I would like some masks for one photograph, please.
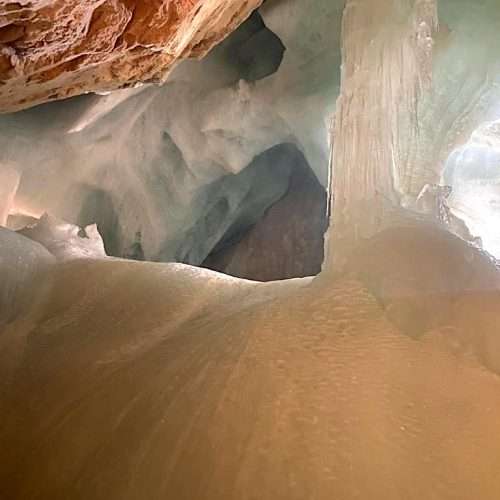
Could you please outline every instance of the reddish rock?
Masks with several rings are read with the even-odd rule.
[[[190,57],[200,57],[238,26],[260,4],[262,0],[38,0],[13,2],[6,0],[0,0],[0,112],[14,111],[52,100],[60,99],[92,91],[104,91],[131,86],[143,82],[163,82],[174,64],[179,60]]]
[[[327,227],[326,204],[327,197],[325,191],[301,155],[301,160],[296,162],[291,178],[289,190],[285,196],[267,211],[263,218],[254,226],[237,243],[225,247],[209,256],[202,265],[204,267],[237,277],[260,281],[270,281],[315,275],[320,272],[324,254],[324,233]]]

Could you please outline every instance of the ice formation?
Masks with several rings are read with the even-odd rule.
[[[333,222],[331,230],[337,253],[347,239],[348,245],[377,233],[399,203],[399,180],[401,168],[400,158],[406,156],[418,137],[417,107],[420,96],[431,77],[432,33],[437,29],[437,7],[434,0],[417,0],[413,2],[389,1],[372,2],[355,0],[346,3],[343,21],[343,48],[341,93],[337,102],[334,137],[332,144],[333,187],[331,193],[334,199]]]
[[[55,257],[60,260],[68,260],[80,258],[100,258],[107,257],[102,239],[95,224],[89,225],[83,228],[74,225],[57,219],[47,214],[43,214],[39,220],[18,230],[19,233],[28,238],[41,244]]]
[[[500,345],[498,333],[500,274],[495,260],[447,230],[439,216],[443,192],[429,176],[418,191],[432,195],[430,203],[418,200],[428,217],[419,217],[399,202],[413,195],[405,168],[420,144],[418,107],[429,71],[431,35],[438,21],[432,0],[348,0],[344,19],[343,78],[334,136],[334,208],[329,253],[324,271],[318,277],[261,284],[179,264],[160,264],[101,258],[69,259],[63,251],[58,260],[37,243],[17,233],[0,228],[1,318],[4,323],[0,336],[0,499],[181,499],[232,500],[377,499],[496,500],[500,495],[500,432]],[[75,237],[70,227],[62,233]]]
[[[476,239],[480,238],[483,248],[496,257],[500,258],[500,233],[498,229],[499,218],[500,192],[499,186],[500,172],[498,167],[500,163],[500,138],[498,121],[484,123],[474,131],[469,140],[462,146],[453,151],[447,160],[443,173],[443,182],[449,183],[452,187],[452,192],[448,203],[453,213],[466,223],[469,231]]]
[[[51,294],[43,293],[46,303],[30,304],[29,313],[2,330],[1,368],[0,493],[4,499],[121,498],[277,499],[330,498],[418,499],[497,498],[499,457],[498,418],[500,394],[497,322],[499,276],[494,266],[457,238],[431,226],[417,230],[396,228],[379,234],[353,257],[349,275],[263,284],[241,280],[178,264],[159,264],[109,260],[75,260],[50,266]],[[35,244],[12,232],[7,235],[26,249]],[[7,250],[2,232],[2,251]]]

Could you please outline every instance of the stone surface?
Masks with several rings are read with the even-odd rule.
[[[222,240],[212,253],[203,263],[203,267],[241,278],[263,281],[270,281],[317,275],[321,269],[324,253],[324,234],[327,226],[326,191],[309,167],[302,154],[298,152],[294,157],[290,155],[289,160],[293,167],[287,192],[279,201],[269,208],[256,224],[247,231],[242,231],[233,238],[229,234],[229,241]]]
[[[175,63],[187,57],[200,57],[232,31],[260,4],[260,0],[44,0],[14,2],[2,0],[0,4],[0,112],[13,111],[51,100],[64,98],[92,91],[102,91],[131,86],[141,82],[162,82]]]

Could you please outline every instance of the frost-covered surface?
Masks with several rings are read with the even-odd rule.
[[[418,107],[420,126],[420,139],[417,147],[411,151],[406,165],[403,169],[401,179],[402,191],[414,199],[421,190],[425,183],[438,183],[449,155],[457,148],[466,143],[475,129],[484,123],[500,119],[500,58],[497,49],[500,20],[500,4],[495,0],[486,0],[479,2],[473,2],[466,0],[440,0],[438,4],[440,24],[440,30],[435,39],[433,78],[433,92],[424,95]]]

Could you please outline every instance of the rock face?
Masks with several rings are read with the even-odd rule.
[[[260,220],[246,232],[234,236],[232,241],[230,234],[229,241],[222,240],[202,266],[237,277],[261,281],[270,281],[317,275],[321,270],[324,254],[324,235],[327,225],[327,196],[325,188],[318,181],[301,153],[297,151],[295,156],[289,155],[292,170],[289,186],[285,196],[268,209]]]
[[[8,0],[0,0],[0,112],[13,111],[51,100],[60,99],[92,91],[103,91],[132,86],[140,82],[162,82],[174,64],[184,58],[201,56],[231,32],[260,4],[260,0],[43,0],[12,2]]]

